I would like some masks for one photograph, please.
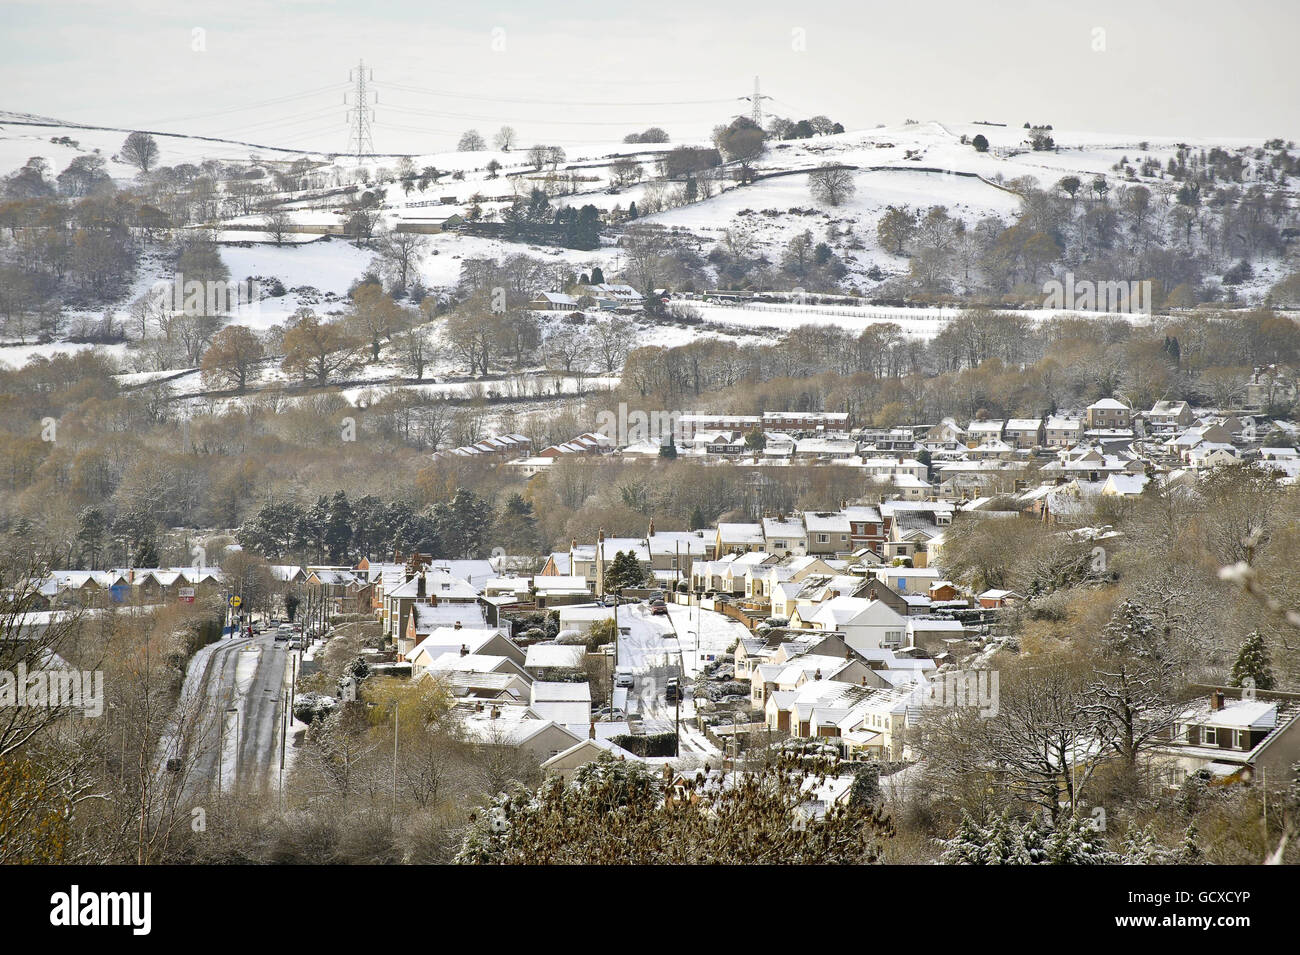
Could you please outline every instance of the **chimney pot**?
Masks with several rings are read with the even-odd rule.
[[[1220,690],[1215,690],[1212,695],[1211,705],[1213,711],[1220,711],[1224,708],[1225,702],[1225,694]]]
[[[596,726],[594,721],[591,721],[589,725],[589,739],[594,740],[596,739]]]
[[[460,648],[460,653],[461,657],[466,656],[470,653],[469,652],[466,644],[462,644]]]

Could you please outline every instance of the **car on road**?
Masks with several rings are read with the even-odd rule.
[[[614,683],[615,687],[620,688],[632,688],[635,683],[635,678],[632,669],[628,667],[620,667],[615,670]]]
[[[277,629],[274,633],[274,639],[276,642],[288,640],[290,636],[289,632]]]
[[[667,679],[665,686],[665,698],[667,702],[672,703],[677,701],[681,697],[685,695],[682,692],[679,679],[675,677]]]
[[[303,650],[303,642],[299,639],[292,639],[287,645],[287,649],[292,650]]]
[[[652,600],[650,604],[650,611],[652,615],[667,615],[666,603],[661,599],[657,600]]]

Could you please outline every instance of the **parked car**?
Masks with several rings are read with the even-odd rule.
[[[632,688],[635,683],[635,677],[631,667],[620,667],[615,670],[614,681],[615,688]]]
[[[650,609],[651,615],[666,615],[667,613],[666,605],[663,600],[657,600],[650,603]]]
[[[682,694],[679,678],[674,677],[668,679],[665,685],[665,698],[667,702],[672,703],[677,701]]]
[[[610,721],[622,721],[628,718],[626,713],[623,709],[618,707],[603,706],[594,710],[592,714],[597,720]]]

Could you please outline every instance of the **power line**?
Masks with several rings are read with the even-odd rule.
[[[459,113],[386,104],[387,109],[419,116],[428,116],[438,118],[453,118],[491,122],[544,124],[549,126],[560,125],[583,126],[609,126],[628,127],[632,122],[626,119],[598,121],[561,120],[543,119],[538,117],[516,118]]]
[[[307,98],[331,91],[335,92],[344,88],[346,84],[336,83],[330,85],[298,93],[276,97],[243,106],[229,107],[208,112],[148,121],[138,125],[145,126],[154,126],[177,122],[182,122],[260,109],[270,106]]]
[[[731,103],[730,99],[716,99],[620,102],[616,101],[585,101],[504,97],[457,92],[445,90],[435,90],[394,83],[388,85],[393,89],[409,92],[458,99],[528,105],[546,105],[560,107],[608,107],[625,108],[647,106],[653,107],[695,105],[717,105]]]

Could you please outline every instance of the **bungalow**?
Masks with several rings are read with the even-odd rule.
[[[1240,688],[1204,687],[1205,695],[1177,715],[1162,736],[1162,742],[1157,750],[1161,772],[1171,786],[1179,786],[1193,773],[1207,773],[1217,782],[1248,781],[1258,773],[1269,782],[1283,781],[1300,758],[1300,694],[1258,690],[1247,693]]]
[[[591,692],[588,682],[555,682],[538,680],[532,684],[529,706],[539,717],[566,724],[587,723],[591,718]]]
[[[641,762],[640,757],[610,741],[596,738],[588,738],[577,743],[543,762],[542,769],[547,775],[555,775],[567,781],[575,771],[588,763],[604,758],[611,758],[615,760]]]
[[[529,308],[536,311],[577,311],[580,307],[577,298],[569,295],[557,292],[542,292],[527,304]]]
[[[1008,606],[1021,599],[1020,595],[1013,591],[1002,589],[989,589],[978,595],[979,607],[986,609],[1000,609]]]
[[[904,644],[906,632],[906,619],[881,601],[856,597],[840,596],[813,607],[797,609],[790,622],[792,627],[808,627],[819,630],[842,632],[847,645],[856,650],[867,648],[898,647]],[[810,614],[806,621],[802,616],[806,611]]]

